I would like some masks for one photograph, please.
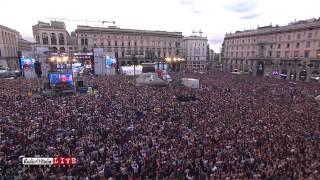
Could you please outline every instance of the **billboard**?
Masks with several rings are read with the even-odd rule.
[[[21,69],[26,68],[34,68],[35,59],[33,58],[29,58],[21,57],[20,60]]]
[[[73,74],[71,73],[50,73],[49,76],[49,80],[51,85],[55,86],[57,85],[64,84],[70,86],[74,85],[73,84]]]
[[[103,74],[104,62],[103,60],[104,54],[103,48],[95,48],[93,49],[94,63],[94,71],[96,75],[101,75]]]

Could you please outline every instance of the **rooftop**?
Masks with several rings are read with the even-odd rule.
[[[182,32],[170,32],[166,31],[148,30],[128,29],[122,29],[116,26],[108,26],[107,28],[105,27],[95,27],[78,25],[76,31],[77,32],[81,32],[85,31],[88,32],[93,31],[98,32],[96,31],[104,32],[108,32],[113,33],[111,32],[118,33],[120,32],[125,33],[139,33],[152,34],[163,35],[167,35],[182,36]]]
[[[313,19],[297,21],[292,22],[287,25],[281,26],[277,25],[275,26],[271,26],[273,25],[258,27],[257,29],[249,30],[237,31],[234,33],[227,33],[226,36],[227,38],[230,37],[247,36],[259,34],[274,33],[282,32],[291,31],[308,28],[311,28],[320,27],[320,18],[316,19],[317,18],[313,18]]]

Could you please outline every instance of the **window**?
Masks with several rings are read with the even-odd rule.
[[[137,42],[134,42],[134,46],[137,46]]]
[[[319,48],[316,52],[316,57],[319,58],[320,58],[320,50]]]
[[[117,41],[115,41],[115,46],[117,46]]]
[[[285,51],[285,58],[289,58],[289,54],[290,52],[289,51]]]
[[[305,51],[304,53],[304,57],[307,58],[309,58],[310,51]]]
[[[281,47],[281,44],[278,44],[278,49],[282,48]]]
[[[285,47],[290,48],[290,43],[287,43],[287,46]]]
[[[248,53],[247,51],[247,57],[251,56],[250,55],[249,51]]]
[[[273,52],[271,51],[269,51],[269,57],[272,57]]]
[[[312,38],[312,33],[308,33],[308,38]]]
[[[88,39],[86,37],[84,40],[84,45],[88,45]]]
[[[238,52],[236,52],[236,57],[238,57]]]
[[[280,58],[280,56],[281,52],[279,51],[277,51],[276,57],[279,58]]]
[[[301,34],[299,34],[301,33],[297,34],[297,39],[301,39]]]
[[[122,42],[121,45],[124,46],[124,42]]]
[[[243,59],[244,54],[245,53],[241,52],[241,56]]]
[[[270,48],[271,49],[273,49],[273,45],[271,43]]]
[[[124,54],[124,52],[121,52],[122,57],[126,56]]]
[[[105,43],[101,43],[101,46],[105,45],[103,44]]]
[[[62,33],[59,33],[59,44],[61,45],[65,45],[64,36]]]
[[[48,45],[48,37],[47,33],[42,33],[42,40],[44,45]]]
[[[294,51],[294,57],[299,57],[299,51]]]
[[[36,36],[36,42],[40,44],[40,37],[38,36]]]
[[[128,42],[128,46],[131,46],[131,44],[132,43]]]
[[[296,43],[296,48],[299,48],[300,47],[300,43],[298,43],[300,42]]]
[[[282,36],[279,36],[279,41],[283,40],[282,39]]]
[[[252,51],[252,57],[255,57],[255,53],[256,52]]]
[[[287,36],[287,40],[291,40],[291,35],[290,34]]]
[[[310,48],[311,44],[311,42],[309,41],[306,42],[306,47],[309,48]]]
[[[55,34],[53,33],[50,34],[51,42],[52,45],[57,45],[57,39]]]

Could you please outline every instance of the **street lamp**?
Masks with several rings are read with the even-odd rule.
[[[134,78],[135,76],[135,68],[137,63],[137,59],[135,53],[133,56],[134,70]]]

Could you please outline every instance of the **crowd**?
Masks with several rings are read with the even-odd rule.
[[[132,79],[121,75],[89,78],[89,84],[98,86],[98,92],[95,96],[87,95],[53,97],[40,95],[45,79],[27,80],[23,79],[9,80],[0,80],[0,176],[4,179],[76,179],[80,178],[87,179],[184,179],[190,180],[215,179],[320,179],[320,110],[313,98],[320,93],[320,83],[291,82],[282,80],[217,73],[196,74],[185,73],[183,74],[172,74],[174,80],[183,77],[200,79],[201,89],[190,89],[179,86],[163,87],[137,87],[132,84]],[[78,162],[74,167],[23,167],[20,157],[53,157],[62,156],[76,157]],[[191,94],[196,96],[197,101],[179,102],[177,97]],[[32,90],[33,94],[27,94]]]

